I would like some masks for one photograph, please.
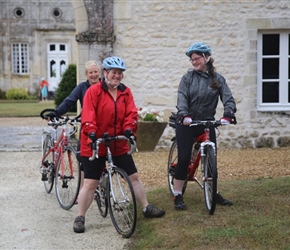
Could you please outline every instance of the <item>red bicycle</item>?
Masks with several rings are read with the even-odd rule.
[[[197,137],[194,142],[190,163],[188,167],[188,175],[186,179],[182,190],[182,195],[185,192],[188,182],[196,182],[200,188],[204,190],[204,196],[206,208],[210,215],[213,215],[216,207],[217,181],[218,177],[217,162],[216,150],[216,146],[214,142],[210,141],[210,127],[216,128],[222,125],[227,125],[218,121],[192,121],[191,126],[204,126],[204,133]],[[172,137],[172,144],[169,152],[168,161],[168,168],[167,166],[169,190],[172,196],[174,196],[174,184],[175,168],[177,164],[178,156],[176,137]],[[169,122],[169,125],[175,129],[175,122]],[[201,166],[199,169],[199,163]],[[197,171],[200,169],[202,171]]]
[[[48,122],[49,128],[43,130],[42,141],[42,156],[40,170],[42,176],[41,180],[44,182],[44,186],[47,193],[51,192],[55,182],[55,189],[58,202],[62,208],[68,210],[75,204],[79,192],[81,177],[80,167],[76,156],[77,152],[71,141],[70,137],[77,131],[77,125],[79,122],[79,116],[72,119],[68,117],[59,117]],[[49,117],[45,114],[56,110],[52,109],[44,109],[40,114],[41,117],[47,121]],[[57,129],[61,127],[60,131]]]

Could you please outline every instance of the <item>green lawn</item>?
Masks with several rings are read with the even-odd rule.
[[[148,200],[152,203],[166,210],[166,217],[155,219],[144,219],[139,208],[136,232],[132,236],[132,240],[127,249],[214,249],[290,249],[290,194],[290,177],[282,178],[265,178],[250,180],[220,181],[220,186],[223,191],[223,195],[234,202],[234,206],[226,207],[218,205],[214,215],[209,215],[206,210],[202,190],[198,188],[196,184],[192,183],[187,188],[184,198],[187,206],[187,210],[177,212],[174,208],[172,199],[167,188],[155,190],[148,193]]]
[[[55,105],[53,101],[21,101],[15,102],[1,101],[0,104],[0,117],[20,117],[35,116],[39,116],[40,113],[43,109],[48,108],[55,108]]]
[[[40,113],[43,109],[48,108],[54,109],[55,107],[54,101],[15,101],[13,102],[4,100],[0,100],[0,117],[28,117],[39,116]],[[68,113],[68,115],[74,114],[76,113]]]

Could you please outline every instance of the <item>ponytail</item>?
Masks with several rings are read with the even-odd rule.
[[[212,77],[212,81],[211,88],[215,89],[219,88],[219,87],[216,75],[216,70],[214,66],[213,65],[214,60],[211,56],[210,58],[211,59],[207,62],[209,75]]]

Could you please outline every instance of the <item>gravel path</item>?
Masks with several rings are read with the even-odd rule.
[[[77,214],[77,207],[75,206],[69,211],[63,210],[58,204],[54,189],[50,195],[46,193],[42,182],[40,179],[39,166],[41,154],[40,149],[40,142],[42,127],[47,124],[39,118],[27,118],[23,119],[13,118],[0,118],[0,202],[1,206],[0,221],[1,226],[0,233],[0,249],[113,249],[124,249],[129,240],[121,238],[117,233],[111,222],[110,217],[104,218],[100,216],[96,205],[92,204],[86,216],[86,232],[83,234],[75,234],[72,228],[74,219]]]
[[[76,215],[76,206],[69,211],[62,210],[57,202],[54,191],[50,194],[46,194],[39,173],[39,164],[41,155],[40,148],[41,129],[46,126],[46,122],[37,117],[35,118],[0,118],[0,202],[1,206],[0,221],[1,225],[0,236],[0,249],[119,249],[125,249],[129,240],[121,238],[116,232],[109,217],[105,219],[100,216],[95,203],[91,206],[86,217],[86,232],[82,234],[75,234],[72,229],[73,221]],[[219,179],[225,180],[265,178],[274,178],[284,176],[290,176],[289,164],[290,160],[289,148],[263,149],[220,149],[218,154]],[[151,152],[137,153],[133,155],[135,162],[144,185],[147,190],[167,186],[167,177],[166,172],[168,149]],[[226,190],[220,191],[227,196]]]

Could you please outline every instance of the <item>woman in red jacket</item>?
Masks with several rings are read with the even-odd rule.
[[[104,80],[90,87],[86,92],[83,103],[82,115],[81,154],[85,177],[83,186],[78,197],[78,215],[75,220],[73,228],[75,233],[83,233],[85,230],[85,214],[93,200],[95,190],[98,184],[106,159],[106,149],[104,145],[100,144],[99,151],[99,158],[92,161],[89,160],[92,154],[92,150],[88,142],[88,134],[94,134],[96,138],[100,138],[105,132],[112,136],[124,134],[129,137],[135,133],[137,129],[137,120],[138,116],[136,107],[131,90],[120,82],[123,78],[123,73],[126,69],[126,65],[122,59],[118,57],[108,57],[103,61],[104,75]],[[111,144],[110,148],[114,159],[114,163],[119,167],[124,169],[128,175],[132,183],[136,198],[142,208],[144,217],[160,217],[164,215],[164,211],[148,203],[144,187],[140,179],[135,165],[132,156],[127,154],[129,147],[127,141],[118,140]]]

